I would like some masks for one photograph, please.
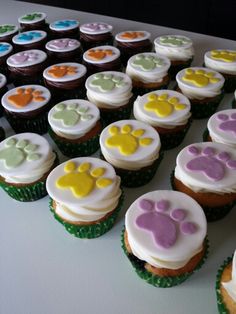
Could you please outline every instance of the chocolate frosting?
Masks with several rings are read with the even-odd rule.
[[[50,33],[51,37],[56,39],[65,38],[70,38],[79,39],[79,28],[75,28],[75,29],[66,30],[62,31],[64,30],[58,30],[58,31],[50,29]]]
[[[81,47],[79,47],[75,49],[74,50],[66,52],[62,52],[58,51],[57,52],[48,50],[46,49],[47,54],[49,58],[49,62],[52,64],[54,64],[64,62],[76,62],[80,63],[80,62],[82,58],[82,51]]]
[[[37,30],[48,30],[48,25],[45,20],[44,18],[44,20],[33,23],[34,22],[30,23],[20,23],[20,27],[22,32],[26,31]]]
[[[141,52],[148,52],[152,50],[152,44],[150,40],[149,39],[145,39],[147,40],[132,42],[122,42],[116,41],[116,46],[123,52],[127,53],[131,53],[135,52],[135,54]]]
[[[88,71],[89,75],[93,74],[97,72],[108,71],[121,71],[121,67],[122,67],[121,63],[120,58],[118,58],[110,62],[97,64],[89,63],[85,61],[83,61],[83,63],[86,67]]]
[[[32,49],[39,49],[45,51],[45,45],[47,41],[47,37],[39,41],[34,43],[24,44],[26,45],[21,45],[13,43],[13,45],[15,49],[16,52]]]
[[[53,89],[58,90],[56,89],[68,90],[72,90],[78,88],[79,88],[83,85],[84,88],[84,83],[86,78],[85,74],[84,76],[78,79],[65,82],[56,82],[45,79],[44,78],[45,86],[49,87],[49,89]]]
[[[80,40],[86,42],[99,42],[103,41],[112,40],[113,38],[113,36],[111,32],[100,34],[86,34],[82,32],[80,32]]]

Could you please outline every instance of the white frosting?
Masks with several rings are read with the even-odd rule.
[[[92,129],[100,118],[100,114],[98,108],[93,104],[88,101],[80,99],[70,99],[72,100],[67,100],[60,103],[66,107],[60,112],[67,111],[74,111],[79,117],[75,124],[71,125],[66,125],[62,119],[56,119],[54,115],[61,111],[57,109],[58,105],[55,106],[49,111],[48,118],[49,123],[53,131],[60,136],[70,139],[76,139],[82,137]],[[85,108],[86,112],[83,114],[80,110]],[[75,105],[78,106],[74,109],[71,108],[71,105]],[[86,118],[86,117],[90,116],[90,119]]]
[[[87,23],[80,26],[80,30],[82,33],[94,35],[102,34],[112,32],[113,28],[112,26],[106,23],[100,22],[95,22],[91,23]]]
[[[104,188],[98,188],[95,186],[91,193],[83,197],[75,197],[71,190],[58,188],[56,185],[57,180],[65,174],[64,167],[67,162],[62,163],[51,172],[48,176],[46,186],[49,196],[57,203],[56,208],[56,213],[62,218],[68,220],[73,223],[86,221],[87,222],[91,222],[101,218],[116,208],[121,194],[120,185],[120,178],[116,174],[113,167],[106,162],[97,158],[87,157],[80,158],[74,158],[69,161],[74,163],[78,166],[84,163],[89,163],[91,166],[91,170],[101,167],[105,169],[105,172],[102,177],[112,180],[112,183]]]
[[[39,11],[35,12],[32,12],[25,14],[22,16],[18,18],[18,22],[22,24],[32,24],[40,22],[46,19],[47,15],[44,13],[42,12],[38,12]],[[32,20],[28,20],[23,18],[27,16],[27,15],[31,15],[34,14],[40,14],[41,16],[36,17]]]
[[[234,253],[232,264],[232,279],[230,281],[226,282],[222,282],[222,284],[225,289],[231,298],[236,302],[236,250]]]
[[[177,83],[183,94],[187,97],[191,99],[198,99],[200,100],[206,98],[216,97],[216,96],[221,94],[221,90],[224,84],[224,77],[219,73],[210,69],[201,67],[192,67],[190,68],[181,70],[181,71],[177,73],[176,79]],[[199,87],[195,85],[195,84],[191,82],[187,82],[183,80],[183,77],[188,69],[195,71],[201,70],[215,74],[214,77],[215,78],[219,79],[219,81],[215,83],[213,83],[209,82],[209,84],[203,87]]]
[[[218,112],[213,115],[212,115],[208,121],[207,128],[208,128],[209,134],[213,142],[216,142],[225,144],[230,146],[235,149],[236,149],[236,109],[230,109],[226,110],[223,110]],[[234,129],[230,128],[230,130],[227,130],[227,125],[234,123]],[[224,119],[219,118],[223,115]],[[225,126],[226,129],[224,129],[224,124]],[[233,118],[231,117],[233,114]]]
[[[46,38],[47,37],[47,33],[45,31],[37,30],[29,30],[31,31],[26,31],[18,34],[13,37],[12,40],[13,43],[19,45],[23,45],[32,44],[40,41]],[[25,39],[22,40],[22,36],[24,36]],[[36,35],[33,35],[34,34]]]
[[[202,209],[195,200],[183,193],[174,191],[162,190],[147,193],[135,200],[131,205],[125,215],[125,225],[128,236],[128,241],[133,254],[138,258],[145,261],[155,267],[159,268],[178,269],[186,265],[190,259],[202,250],[204,240],[206,236],[207,225],[206,218]],[[149,212],[140,208],[140,200],[144,200],[143,199],[151,201],[155,204],[160,201],[164,200],[169,202],[169,207],[162,214],[171,217],[171,213],[175,209],[183,209],[186,213],[186,217],[184,221],[193,223],[196,227],[196,232],[192,234],[183,234],[180,230],[181,221],[180,223],[171,219],[175,224],[177,229],[177,238],[175,243],[171,247],[167,248],[163,247],[155,242],[152,232],[142,228],[137,225],[136,221],[139,216]]]
[[[150,126],[145,123],[135,120],[120,120],[109,125],[103,130],[100,136],[100,145],[101,151],[104,157],[109,163],[118,168],[130,170],[137,170],[150,165],[156,160],[158,159],[161,145],[160,142],[160,138],[158,134],[154,128]],[[120,153],[119,147],[107,147],[106,140],[112,136],[108,130],[113,126],[115,126],[121,129],[123,125],[128,125],[132,127],[132,131],[142,129],[146,132],[139,138],[148,138],[152,139],[151,144],[146,146],[139,145],[136,151],[132,154],[128,155],[124,155]]]
[[[3,57],[11,52],[12,52],[13,48],[14,47],[10,44],[6,42],[0,42],[0,58]]]
[[[192,58],[194,54],[193,44],[190,38],[180,35],[167,35],[158,37],[154,40],[155,50],[156,52],[169,58],[171,61],[182,60],[184,61]],[[181,45],[175,44],[172,42],[163,42],[163,38],[168,40],[168,38],[179,39],[184,41]]]
[[[143,41],[148,39],[152,36],[151,35],[149,32],[145,31],[140,31],[138,30],[132,31],[128,30],[130,31],[125,31],[118,33],[115,37],[116,40],[120,42],[134,42]],[[143,35],[144,36],[133,38],[134,39],[126,38],[122,37],[122,34],[126,33],[130,33],[129,32],[133,33],[134,32],[142,33]]]
[[[60,38],[62,39],[57,39],[49,41],[46,45],[46,49],[50,51],[59,52],[67,52],[72,51],[79,48],[81,45],[79,41],[75,39],[67,38]]]
[[[230,50],[216,49],[218,50],[213,50],[220,53],[225,51],[234,53],[235,55],[234,61],[230,62],[225,62],[227,61],[217,59],[212,56],[211,51],[206,52],[204,56],[204,60],[205,66],[212,69],[220,72],[223,73],[234,75],[236,74],[236,50]]]
[[[6,77],[4,77],[6,76],[0,73],[0,89],[6,85],[7,81]]]
[[[10,24],[2,24],[1,23],[0,28],[7,26],[15,27],[14,28],[13,30],[2,33],[0,33],[0,38],[3,37],[11,35],[17,32],[18,31],[18,27],[16,25]]]
[[[67,82],[79,79],[83,77],[86,74],[87,70],[85,66],[81,64],[72,62],[66,62],[62,63],[58,63],[51,66],[50,66],[43,71],[43,76],[46,80],[54,82]],[[59,66],[74,67],[75,69],[75,73],[73,74],[65,74],[64,76],[60,77],[56,77],[52,76],[49,72],[54,66],[61,67]]]
[[[92,48],[86,51],[83,55],[83,60],[89,63],[94,64],[100,64],[112,62],[120,57],[120,50],[115,47],[107,45],[103,46],[100,46]],[[100,51],[108,50],[112,51],[112,54],[105,54],[104,58],[100,59],[94,59],[90,57],[90,53],[93,51]]]
[[[41,108],[46,105],[50,101],[51,97],[51,95],[50,91],[46,88],[40,85],[25,85],[9,90],[7,93],[6,92],[2,98],[1,103],[2,101],[2,106],[8,111],[18,113],[24,113],[29,112],[40,109]],[[36,92],[34,91],[41,92],[39,96],[44,98],[44,100],[40,101],[38,101],[34,100],[34,96],[32,94],[32,98],[30,102],[26,105],[22,107],[18,107],[11,103],[8,99],[9,96],[17,95],[19,89],[22,89],[24,94],[25,93],[27,89],[32,89],[32,92]]]
[[[142,121],[155,127],[158,127],[170,129],[179,126],[187,124],[188,121],[191,115],[190,110],[191,106],[190,105],[190,101],[183,94],[170,90],[159,90],[157,91],[148,93],[142,96],[138,96],[134,103],[133,112],[136,119]],[[178,99],[178,103],[185,105],[185,109],[181,110],[176,110],[173,105],[173,110],[171,114],[167,116],[163,117],[156,114],[155,111],[150,111],[145,108],[145,106],[149,101],[148,96],[154,94],[158,96],[165,94],[167,94],[169,99],[173,97]]]
[[[22,184],[35,182],[40,179],[43,175],[49,171],[53,164],[56,157],[51,148],[49,144],[45,138],[37,134],[33,133],[21,133],[9,137],[0,143],[0,155],[2,150],[9,148],[8,142],[12,139],[16,141],[15,150],[14,154],[19,153],[19,149],[23,155],[28,157],[23,159],[23,161],[14,167],[9,167],[5,161],[6,160],[0,158],[0,175],[4,178],[6,182],[11,183],[22,183]],[[26,140],[28,144],[36,145],[36,149],[31,152],[27,151],[27,145],[25,149],[17,147],[17,143],[22,140]],[[35,160],[28,160],[32,154],[37,154],[39,158]]]
[[[18,68],[22,67],[26,67],[35,65],[41,63],[46,60],[47,56],[45,52],[41,50],[35,49],[30,49],[32,50],[27,50],[14,54],[7,59],[7,65],[10,66]]]
[[[140,81],[144,83],[150,83],[161,82],[166,75],[168,74],[168,70],[170,66],[170,62],[168,58],[159,55],[155,53],[149,52],[145,53],[140,53],[131,57],[128,61],[126,72],[133,80]],[[154,68],[150,69],[145,69],[139,65],[136,64],[136,62],[139,62],[140,58],[152,58],[158,62],[156,66],[154,64]]]
[[[229,193],[236,193],[236,169],[232,169],[228,166],[226,161],[220,161],[219,154],[225,152],[230,155],[230,160],[236,161],[236,151],[232,148],[223,144],[212,142],[205,142],[203,143],[194,143],[182,149],[178,155],[176,160],[175,177],[179,180],[185,185],[195,192],[212,193],[222,194]],[[188,170],[187,165],[190,161],[196,158],[205,156],[203,149],[208,147],[214,150],[215,155],[214,159],[216,159],[222,164],[224,169],[224,173],[223,178],[219,180],[215,180],[207,176],[204,171],[196,171]],[[193,155],[188,152],[189,147],[196,147],[199,153],[198,155]],[[206,165],[202,165],[203,169]],[[213,163],[211,167],[214,167]]]
[[[62,19],[64,20],[59,20],[55,21],[49,25],[49,27],[51,30],[58,31],[65,31],[74,29],[79,27],[79,22],[75,20],[71,19]],[[74,23],[71,25],[66,25],[66,24],[68,21]],[[61,26],[59,28],[58,24],[59,22]],[[64,27],[63,25],[64,22]]]

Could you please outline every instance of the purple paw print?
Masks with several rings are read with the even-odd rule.
[[[76,47],[77,45],[77,41],[72,39],[66,38],[62,39],[59,39],[55,40],[49,44],[49,47],[54,48],[60,49],[64,49],[68,47]]]
[[[18,36],[18,40],[21,41],[30,41],[35,39],[38,38],[38,39],[42,37],[42,34],[39,32],[33,31],[35,32],[31,32],[23,33]]]
[[[180,232],[185,235],[189,235],[194,234],[197,230],[197,226],[192,222],[186,220],[187,214],[187,210],[183,209],[174,209],[170,211],[170,202],[164,199],[157,202],[153,202],[152,200],[144,199],[139,201],[139,207],[145,212],[136,218],[136,223],[139,228],[144,229],[152,233],[153,238],[156,244],[161,247],[167,249],[171,247],[175,244],[178,237],[178,233]]]
[[[26,51],[22,52],[20,52],[12,56],[11,59],[15,64],[18,64],[23,63],[27,61],[33,61],[37,60],[38,56],[38,54],[34,52]]]
[[[218,154],[216,154],[214,149],[210,147],[205,147],[202,151],[195,146],[188,147],[188,152],[192,155],[197,157],[193,159],[186,164],[186,168],[191,171],[200,171],[204,173],[208,178],[214,181],[218,181],[224,178],[226,168],[236,170],[236,160],[231,160],[230,154],[224,151]]]
[[[235,137],[236,135],[236,113],[231,114],[231,116],[226,115],[228,114],[223,114],[222,112],[222,114],[218,114],[217,117],[218,121],[219,120],[223,122],[219,125],[219,129],[225,132],[232,132]]]

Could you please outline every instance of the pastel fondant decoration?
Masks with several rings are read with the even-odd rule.
[[[6,36],[10,35],[14,33],[18,30],[18,27],[14,25],[10,24],[3,24],[5,25],[0,25],[0,37]]]
[[[75,20],[71,20],[67,19],[69,20],[59,20],[54,22],[50,24],[50,28],[53,30],[58,30],[56,31],[64,30],[68,30],[76,28],[79,26],[79,22]]]
[[[113,28],[112,26],[106,23],[99,22],[95,22],[93,23],[88,23],[81,25],[80,30],[81,32],[91,34],[100,34],[104,33],[111,32]]]
[[[133,42],[145,40],[150,38],[150,33],[145,31],[123,31],[125,32],[118,33],[115,38],[119,41],[122,42]]]
[[[159,39],[160,43],[165,46],[178,47],[184,46],[185,45],[192,44],[192,41],[188,38],[184,36],[176,35],[167,35],[165,36],[161,36]]]
[[[0,45],[0,57],[2,57],[10,53],[13,49],[12,45],[8,43],[5,42],[1,42]]]
[[[163,61],[162,59],[157,57],[139,54],[140,55],[136,55],[135,59],[133,60],[132,65],[135,66],[140,67],[141,69],[145,71],[149,71],[155,69],[156,67],[160,67],[163,65]]]
[[[46,47],[48,50],[55,51],[63,51],[61,52],[70,51],[76,49],[79,47],[80,47],[80,43],[78,40],[67,38],[60,38],[62,39],[57,39],[49,41],[46,45]]]
[[[18,21],[19,23],[30,24],[38,22],[44,20],[46,18],[46,14],[42,12],[34,12],[26,14],[22,16],[18,19]]]
[[[215,77],[216,75],[215,73],[210,71],[204,70],[200,70],[186,69],[185,72],[184,76],[182,77],[183,81],[185,81],[192,84],[197,87],[204,87],[210,84],[210,83],[213,84],[217,83],[221,80],[219,78]]]
[[[45,100],[46,99],[42,96],[43,92],[40,90],[35,90],[31,88],[18,88],[17,90],[16,88],[16,93],[8,96],[8,100],[10,103],[16,107],[24,107],[26,106],[33,101],[37,102],[41,102]]]
[[[47,57],[46,53],[43,51],[35,49],[31,49],[33,50],[26,50],[15,54],[11,56],[7,59],[7,63],[9,66],[18,67],[30,66],[36,64],[43,62]]]
[[[101,60],[105,58],[107,56],[111,56],[113,55],[113,51],[110,49],[103,49],[93,48],[95,49],[91,49],[87,52],[87,56],[89,59],[96,60]]]
[[[85,66],[81,64],[73,62],[67,62],[63,63],[60,63],[50,66],[44,70],[43,75],[46,80],[58,82],[64,82],[76,80],[82,77],[86,74],[86,70],[87,71]]]
[[[217,119],[222,122],[219,125],[219,129],[224,132],[231,133],[233,137],[236,137],[236,112],[230,115],[224,114],[226,113],[221,113],[217,114]]]
[[[236,51],[224,50],[212,50],[211,53],[211,57],[216,60],[232,63],[230,62],[236,62]]]
[[[95,74],[92,79],[90,84],[93,86],[98,87],[100,91],[104,92],[108,92],[116,88],[118,88],[118,89],[124,86],[126,83],[122,77],[117,76],[107,73],[109,74],[105,74],[99,73],[97,74]]]
[[[37,42],[44,39],[47,35],[46,32],[42,31],[35,30],[33,31],[29,31],[23,32],[14,36],[12,40],[15,44],[23,45]]]
[[[64,65],[58,66],[59,65],[54,65],[47,71],[49,75],[55,78],[59,78],[63,77],[67,75],[75,75],[73,74],[77,73],[77,68],[73,66],[68,66]]]

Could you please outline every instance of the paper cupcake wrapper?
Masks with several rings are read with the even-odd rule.
[[[126,255],[134,268],[139,277],[146,281],[148,283],[156,287],[167,288],[169,288],[180,284],[190,277],[194,272],[200,269],[205,262],[206,259],[208,255],[209,249],[209,242],[207,238],[206,237],[205,243],[206,247],[205,250],[204,255],[194,270],[190,272],[187,272],[178,276],[159,276],[152,273],[145,269],[145,261],[142,261],[132,254],[130,254],[127,250],[125,246],[124,239],[124,233],[125,229],[123,229],[121,237],[121,241],[123,250]]]
[[[177,73],[185,68],[186,68],[190,67],[193,60],[193,58],[192,57],[191,59],[184,61],[180,64],[175,65],[171,65],[168,71],[169,74],[172,79],[175,79],[175,77]]]
[[[5,138],[5,132],[3,128],[1,126],[0,129],[0,142],[4,140]]]
[[[133,102],[132,104],[131,100],[129,105],[124,107],[125,108],[115,108],[112,110],[107,110],[107,111],[100,108],[100,113],[101,117],[105,124],[106,125],[108,125],[116,121],[128,119],[130,118],[133,106]]]
[[[53,132],[51,128],[50,127],[48,132],[50,136],[56,144],[63,155],[73,158],[76,157],[89,156],[96,152],[99,148],[99,139],[100,133],[84,142],[79,143],[71,142],[67,142],[64,140],[60,140],[60,138]]]
[[[168,84],[165,84],[155,88],[148,88],[142,87],[144,88],[138,87],[133,87],[132,91],[134,96],[135,96],[136,99],[139,96],[141,96],[147,93],[157,91],[155,90],[167,89],[169,83],[168,81]]]
[[[52,205],[53,201],[51,198],[49,204],[50,210],[53,214],[55,219],[63,225],[68,232],[76,237],[90,239],[99,237],[110,230],[113,226],[122,207],[124,198],[124,194],[122,190],[122,193],[120,197],[119,202],[116,208],[111,215],[107,217],[108,218],[104,220],[95,224],[87,225],[77,225],[71,224],[65,221],[55,213],[54,209]]]
[[[231,75],[233,76],[225,76],[225,80],[224,89],[226,93],[230,93],[235,91],[236,89],[236,74],[235,76]]]

